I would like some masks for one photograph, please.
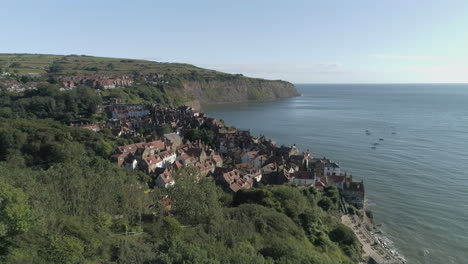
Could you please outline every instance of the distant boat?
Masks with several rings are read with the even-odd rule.
[[[394,135],[397,133],[395,132],[390,133],[393,135]]]
[[[379,141],[384,141],[384,139],[383,138],[379,138]]]
[[[376,149],[376,147],[374,146],[372,146],[371,149]]]
[[[379,143],[373,143],[374,147],[375,146],[379,145]]]

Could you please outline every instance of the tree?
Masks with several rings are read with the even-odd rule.
[[[22,65],[18,62],[14,62],[10,64],[10,68],[20,68],[21,66]]]
[[[62,72],[63,68],[62,63],[61,63],[57,61],[53,62],[49,67],[48,72],[51,73],[58,73]]]
[[[50,244],[47,248],[47,259],[53,263],[70,264],[79,263],[82,258],[82,255],[84,251],[84,246],[81,240],[75,237],[71,236],[61,236],[56,238],[53,238]]]
[[[337,243],[338,243],[345,253],[347,255],[353,259],[357,260],[359,257],[359,242],[351,229],[341,224],[339,225],[329,233],[329,238],[333,241]]]
[[[187,131],[186,136],[190,141],[195,141],[200,140],[207,144],[213,144],[215,139],[215,135],[214,132],[207,128],[200,129],[196,128],[197,129],[192,129]]]
[[[318,203],[318,204],[322,209],[326,211],[330,210],[333,206],[333,203],[331,199],[327,197],[323,197]]]
[[[162,225],[161,229],[162,233],[161,235],[165,244],[172,245],[176,245],[180,240],[183,230],[183,229],[178,220],[172,217],[164,217],[162,220]]]
[[[156,131],[157,135],[160,137],[161,137],[165,134],[173,132],[172,131],[172,127],[168,124],[163,124],[163,125],[157,128]]]
[[[173,187],[165,189],[163,194],[167,194],[174,201],[173,212],[176,218],[182,223],[187,225],[208,224],[218,221],[221,216],[221,204],[220,199],[222,190],[217,186],[215,184],[211,178],[200,178],[201,176],[193,169],[180,169],[174,176],[175,184]]]
[[[21,190],[14,187],[4,182],[0,182],[0,239],[9,237],[25,232],[30,228],[32,221],[32,216],[30,208],[28,204],[27,197]]]

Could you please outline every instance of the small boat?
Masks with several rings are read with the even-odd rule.
[[[384,139],[383,138],[379,138],[379,141],[384,141]]]
[[[380,144],[376,142],[377,143],[373,143],[374,146],[376,146]]]
[[[393,135],[394,135],[397,133],[395,132],[390,133]]]
[[[371,149],[376,149],[376,147],[374,146],[372,146]]]

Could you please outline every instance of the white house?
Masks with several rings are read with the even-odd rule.
[[[334,175],[332,176],[338,175],[336,176],[341,175],[341,170],[338,164],[335,162],[329,161],[331,162],[327,162],[324,167],[324,175]]]

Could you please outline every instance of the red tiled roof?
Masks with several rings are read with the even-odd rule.
[[[160,162],[162,162],[162,160],[159,156],[155,155],[153,156],[149,156],[145,158],[144,157],[144,161],[149,165],[153,165],[156,164]]]

